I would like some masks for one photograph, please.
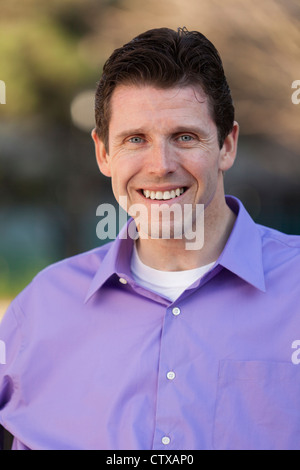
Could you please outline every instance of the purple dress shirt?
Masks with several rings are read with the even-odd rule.
[[[296,347],[300,348],[300,237],[283,234],[275,230],[255,224],[239,201],[227,196],[227,203],[237,214],[235,225],[222,253],[210,272],[190,286],[174,303],[134,283],[130,270],[132,239],[118,239],[104,246],[59,262],[42,271],[12,303],[0,325],[0,341],[6,346],[5,358],[0,365],[0,423],[15,436],[13,449],[54,450],[85,449],[127,450],[262,449],[300,449],[300,366]]]

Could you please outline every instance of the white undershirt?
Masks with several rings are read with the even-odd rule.
[[[144,264],[139,258],[135,244],[134,246],[131,261],[131,272],[136,282],[140,285],[150,290],[160,294],[172,301],[176,300],[183,291],[210,270],[215,263],[215,262],[210,263],[210,264],[193,269],[180,271],[163,271],[152,268]]]

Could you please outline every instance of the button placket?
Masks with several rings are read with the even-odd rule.
[[[181,410],[177,410],[178,402],[177,386],[181,384],[177,384],[178,375],[176,370],[178,364],[182,364],[181,348],[178,348],[175,338],[179,338],[180,322],[179,318],[183,310],[176,304],[167,309],[161,337],[161,343],[159,365],[159,376],[157,394],[156,423],[156,427],[154,439],[153,449],[161,449],[167,446],[174,447],[172,446],[180,445],[179,441],[176,445],[176,439],[178,439],[177,432],[174,436],[170,434],[170,423],[174,418],[174,414],[180,416]]]

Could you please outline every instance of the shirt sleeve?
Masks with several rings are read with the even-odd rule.
[[[10,404],[13,399],[16,387],[16,379],[17,375],[16,371],[17,367],[17,360],[22,344],[22,337],[19,325],[15,315],[15,308],[13,301],[7,310],[0,324],[0,423],[5,429],[5,418],[6,414],[9,410]],[[1,443],[1,432],[0,435],[0,450],[3,445],[3,434]]]

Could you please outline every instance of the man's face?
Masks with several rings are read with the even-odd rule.
[[[232,166],[235,155],[237,136],[237,123],[232,134],[228,136],[221,150],[218,143],[217,127],[211,117],[207,98],[201,89],[191,86],[160,89],[150,86],[120,85],[115,89],[111,99],[111,118],[109,128],[109,154],[94,132],[93,137],[95,141],[98,164],[102,173],[112,178],[112,188],[118,203],[122,195],[127,197],[127,209],[134,204],[142,204],[147,210],[147,220],[143,220],[144,228],[150,224],[151,208],[155,205],[167,204],[168,205],[177,204],[183,209],[185,204],[203,204],[205,208],[218,203],[218,199],[222,197],[223,179],[222,173]]]

